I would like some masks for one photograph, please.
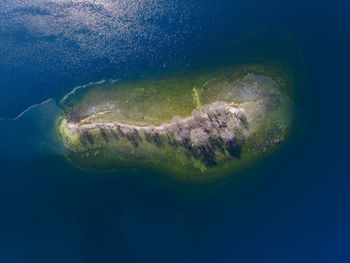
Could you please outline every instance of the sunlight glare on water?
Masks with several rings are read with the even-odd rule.
[[[171,48],[185,36],[191,33],[191,29],[186,23],[187,19],[199,12],[191,2],[185,4],[174,1],[162,1],[150,0],[146,1],[128,0],[111,1],[105,0],[94,1],[90,0],[80,1],[49,0],[41,1],[7,1],[0,3],[0,13],[7,14],[0,16],[0,33],[10,33],[18,30],[25,31],[24,43],[16,43],[13,36],[8,36],[7,43],[1,42],[1,56],[7,52],[12,53],[15,49],[18,56],[31,56],[35,53],[45,52],[50,56],[45,58],[49,61],[54,56],[58,59],[64,59],[68,63],[80,63],[91,58],[103,58],[115,63],[128,60],[130,55],[142,56],[146,53],[153,58],[157,55],[157,49],[164,46]],[[42,44],[27,42],[30,37],[38,38]],[[72,47],[79,52],[74,57],[70,51]],[[18,45],[17,49],[12,45]],[[165,22],[168,26],[164,27]]]

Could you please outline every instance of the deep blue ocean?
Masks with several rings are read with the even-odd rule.
[[[306,0],[302,1],[252,0],[119,0],[39,0],[2,0],[0,4],[0,145],[0,263],[32,263],[177,262],[201,263],[252,262],[350,262],[350,175],[349,171],[350,39],[350,4],[346,1]],[[79,170],[66,161],[63,149],[53,140],[49,132],[59,111],[58,101],[76,87],[101,80],[120,79],[125,80],[180,71],[190,71],[234,63],[259,62],[274,62],[289,69],[295,79],[293,98],[297,108],[295,128],[289,140],[280,151],[239,174],[216,182],[197,184],[185,184],[145,170],[115,173],[97,173]]]

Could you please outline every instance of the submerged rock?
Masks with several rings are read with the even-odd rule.
[[[62,140],[71,153],[67,157],[74,163],[87,168],[104,169],[132,167],[139,167],[160,170],[167,174],[180,178],[192,180],[222,176],[252,163],[275,145],[284,141],[291,123],[291,102],[285,90],[286,82],[273,80],[274,71],[261,66],[252,65],[243,67],[223,69],[204,74],[194,74],[164,79],[147,80],[130,83],[125,83],[92,89],[83,94],[79,98],[67,103],[67,116],[61,122],[59,129]]]

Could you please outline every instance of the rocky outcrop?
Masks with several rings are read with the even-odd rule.
[[[101,170],[138,169],[148,169],[163,172],[168,175],[184,179],[196,180],[200,178],[219,177],[253,164],[262,157],[273,152],[287,138],[293,119],[292,103],[287,94],[286,83],[277,69],[256,65],[249,65],[233,68],[229,67],[215,70],[155,79],[143,79],[123,82],[113,85],[104,85],[85,90],[65,102],[65,115],[59,123],[58,130],[63,143],[68,151],[67,157],[72,163],[84,168]]]

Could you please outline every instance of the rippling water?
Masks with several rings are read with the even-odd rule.
[[[349,262],[347,243],[349,228],[348,159],[349,155],[347,133],[349,112],[347,108],[349,95],[347,80],[350,42],[349,5],[340,1],[243,1],[179,1],[119,1],[97,0],[74,1],[46,0],[37,1],[3,0],[0,4],[0,117],[0,165],[0,208],[0,262],[304,262]],[[286,67],[295,77],[294,99],[300,109],[294,134],[283,150],[241,174],[222,181],[198,185],[180,183],[148,172],[96,173],[75,169],[64,158],[65,151],[50,133],[56,117],[61,112],[60,103],[74,92],[108,82],[168,74],[177,71],[189,72],[210,67],[250,61],[270,61]]]

